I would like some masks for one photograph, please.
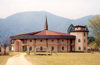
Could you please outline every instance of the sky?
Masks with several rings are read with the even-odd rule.
[[[30,11],[45,11],[49,12],[58,16],[61,16],[66,18],[75,19],[90,15],[100,15],[100,0],[0,0],[0,18],[6,18],[8,16],[12,15],[16,13]]]

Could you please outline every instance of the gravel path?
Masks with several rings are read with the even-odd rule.
[[[9,58],[6,64],[7,65],[32,65],[32,63],[31,63],[28,61],[27,61],[25,57],[24,58],[25,53],[21,53],[21,54],[13,56],[14,57]]]

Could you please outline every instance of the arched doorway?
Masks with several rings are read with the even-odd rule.
[[[16,41],[14,45],[14,50],[15,52],[19,52],[20,51],[19,48],[19,41]]]

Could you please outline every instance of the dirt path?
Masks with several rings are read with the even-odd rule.
[[[25,57],[24,58],[25,53],[21,53],[21,54],[13,56],[14,57],[9,58],[6,64],[7,65],[32,65],[32,63],[31,63],[28,61],[27,61]]]

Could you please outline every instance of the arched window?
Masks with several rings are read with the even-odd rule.
[[[81,47],[79,47],[79,50],[81,50]]]
[[[32,47],[30,47],[29,49],[31,52],[32,48]]]
[[[78,42],[81,42],[80,38],[79,40],[78,38]]]
[[[62,50],[64,50],[64,46],[62,46]]]
[[[41,52],[43,49],[42,45],[40,48]]]
[[[51,48],[52,52],[54,50],[54,46],[52,46]]]

